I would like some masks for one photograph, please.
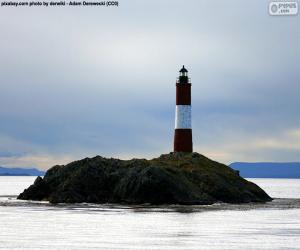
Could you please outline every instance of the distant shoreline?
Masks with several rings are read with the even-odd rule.
[[[239,171],[241,176],[244,178],[273,178],[284,179],[282,178],[291,179],[300,179],[300,163],[295,162],[285,163],[260,162],[254,163],[240,162],[236,162],[229,165],[232,168]]]
[[[41,171],[35,168],[24,168],[20,167],[16,168],[17,167],[12,168],[8,167],[1,167],[0,165],[0,176],[44,176],[45,174],[45,172],[43,171]]]
[[[11,177],[18,176],[33,177],[43,176],[45,175],[37,175],[23,174],[9,174],[3,173],[5,174],[0,174],[0,176],[13,176]]]

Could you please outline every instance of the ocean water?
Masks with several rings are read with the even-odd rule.
[[[89,204],[59,205],[52,205],[45,202],[32,202],[16,200],[16,195],[33,182],[36,177],[0,177],[0,249],[138,249],[273,249],[300,249],[300,179],[249,179],[261,187],[274,198],[274,201],[263,204],[250,204],[240,205],[216,204],[209,206],[126,206]]]

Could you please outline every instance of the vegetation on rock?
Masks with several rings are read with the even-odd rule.
[[[151,160],[141,159],[124,160],[114,159],[109,159],[98,156],[73,162],[67,165],[55,166],[48,170],[43,178],[38,177],[33,184],[17,197],[18,199],[33,200],[45,200],[55,203],[74,203],[83,202],[100,203],[153,204],[211,204],[217,202],[238,203],[259,202],[263,202],[272,200],[263,190],[256,185],[240,177],[236,171],[223,164],[211,160],[197,153],[170,153]]]

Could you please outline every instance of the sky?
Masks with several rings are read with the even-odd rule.
[[[238,161],[260,162],[264,161],[283,162],[300,161],[300,16],[269,16],[268,11],[269,1],[263,0],[242,1],[236,0],[218,1],[202,0],[119,0],[119,7],[0,7],[0,166],[36,167],[42,169],[47,169],[56,164],[65,164],[71,161],[97,155],[126,159],[133,158],[152,158],[172,151],[173,145],[175,110],[175,82],[183,63],[189,71],[192,83],[192,119],[194,151],[226,164]]]

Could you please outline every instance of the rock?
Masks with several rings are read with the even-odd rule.
[[[240,177],[237,172],[225,165],[211,160],[197,153],[170,153],[151,160],[141,159],[124,160],[114,159],[109,159],[98,156],[92,158],[88,158],[65,165],[53,167],[46,172],[44,178],[38,177],[32,186],[26,189],[18,197],[18,199],[33,200],[47,200],[53,203],[74,203],[83,202],[100,203],[153,204],[211,204],[217,202],[237,203],[260,202],[264,202],[272,200],[263,190],[256,185]]]
[[[49,190],[48,186],[40,176],[38,176],[34,182],[34,184],[29,187],[30,188],[24,190],[24,192],[19,195],[18,198],[19,199],[23,199],[28,200],[26,199],[35,200],[42,200],[48,195],[49,191]]]

